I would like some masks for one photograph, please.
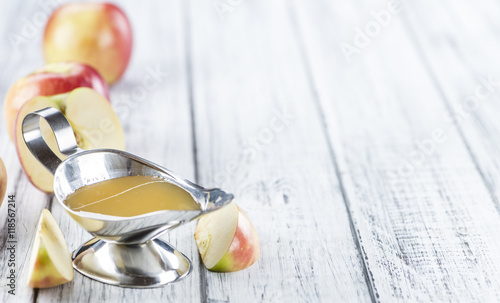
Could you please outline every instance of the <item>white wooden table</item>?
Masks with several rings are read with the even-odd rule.
[[[90,238],[51,198],[35,189],[22,173],[14,148],[0,122],[0,156],[5,160],[9,175],[8,194],[16,194],[18,221],[16,263],[18,273],[15,298],[7,293],[6,204],[0,210],[0,280],[0,302],[314,302],[323,301],[382,302],[405,301],[483,302],[500,300],[500,63],[500,3],[492,0],[405,1],[396,11],[391,1],[205,0],[118,2],[130,18],[135,33],[132,59],[124,78],[111,88],[111,98],[125,128],[128,150],[163,165],[203,185],[220,186],[236,195],[238,204],[246,210],[261,236],[262,256],[255,265],[243,271],[227,274],[208,272],[200,262],[193,236],[195,222],[163,237],[191,258],[195,267],[192,275],[181,283],[153,290],[135,290],[108,286],[75,274],[74,281],[57,288],[38,290],[26,287],[27,263],[39,214],[44,207],[53,211],[71,250]],[[1,1],[0,6],[0,95],[4,95],[15,80],[43,64],[41,43],[44,28],[33,23],[45,14],[41,2]],[[25,41],[16,47],[9,41],[13,34],[21,34],[26,22],[32,22],[35,30],[24,33]],[[141,80],[151,72],[157,76],[157,86],[145,89]],[[389,7],[393,12],[377,14]]]

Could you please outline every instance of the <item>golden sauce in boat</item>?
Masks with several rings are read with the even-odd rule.
[[[81,211],[113,216],[126,217],[130,217],[162,210],[200,210],[200,206],[187,191],[160,178],[149,176],[137,175],[139,176],[129,176],[112,179],[81,187],[65,199],[64,203],[72,210],[77,212]]]

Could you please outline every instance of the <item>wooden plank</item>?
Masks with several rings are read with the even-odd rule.
[[[192,62],[193,96],[200,183],[207,185],[220,186],[236,194],[236,201],[248,214],[258,231],[262,247],[261,259],[254,265],[243,271],[225,274],[206,272],[206,302],[285,302],[346,301],[361,302],[370,300],[361,262],[351,232],[348,217],[323,130],[314,102],[314,94],[309,87],[284,2],[254,1],[216,7],[209,1],[190,5],[190,38]]]
[[[424,11],[420,6],[414,10],[408,10],[410,32],[420,47],[423,56],[430,73],[440,87],[448,108],[447,119],[453,119],[461,133],[470,152],[478,168],[500,211],[500,146],[496,143],[500,130],[500,122],[496,116],[500,109],[500,93],[499,89],[500,69],[496,64],[492,64],[496,59],[496,51],[500,46],[500,40],[497,36],[497,29],[500,24],[490,13],[500,9],[497,2],[486,1],[473,5],[464,1],[460,1],[452,4],[446,2],[439,6],[429,3]],[[428,22],[421,23],[424,14],[431,14]],[[435,18],[441,15],[443,11],[447,11],[446,15],[439,18],[439,23]],[[467,26],[460,21],[467,17]],[[416,26],[420,27],[418,31],[413,30]],[[451,73],[455,77],[448,77]]]
[[[358,238],[362,246],[363,258],[370,274],[370,281],[376,301],[483,301],[500,299],[497,286],[500,281],[498,270],[500,241],[495,233],[500,227],[498,213],[487,189],[460,135],[453,125],[442,119],[447,110],[439,91],[426,70],[420,56],[401,23],[402,15],[392,15],[392,20],[371,38],[367,46],[360,47],[349,63],[339,47],[342,42],[353,44],[357,27],[364,29],[375,18],[369,12],[387,8],[387,1],[363,3],[364,7],[332,2],[311,2],[306,5],[300,1],[295,1],[300,35],[304,40],[304,54],[311,67],[311,80],[317,93],[334,148]],[[422,14],[422,22],[427,22],[429,16]],[[415,2],[411,6],[426,6]]]
[[[220,185],[236,194],[239,202],[253,220],[261,236],[263,256],[251,269],[231,274],[208,273],[201,267],[192,237],[194,223],[165,237],[194,260],[194,274],[181,284],[156,290],[126,290],[97,283],[78,276],[72,284],[39,292],[38,301],[200,301],[370,300],[362,271],[365,265],[375,301],[411,300],[468,301],[498,300],[499,241],[494,232],[499,229],[498,206],[490,200],[498,200],[498,150],[497,91],[456,124],[442,117],[457,103],[461,104],[482,82],[477,78],[498,72],[493,60],[500,45],[495,34],[497,3],[412,3],[348,63],[338,46],[341,41],[352,41],[356,26],[364,27],[371,18],[370,11],[385,8],[386,2],[357,5],[296,2],[293,10],[282,2],[228,2],[227,11],[216,10],[212,2],[191,4],[188,14],[194,14],[186,29],[184,2],[179,1],[144,7],[131,3],[122,4],[133,20],[137,41],[133,61],[125,78],[112,91],[112,100],[124,100],[133,94],[150,68],[169,72],[169,77],[157,87],[128,112],[119,106],[129,142],[128,149],[194,179],[195,175],[189,101],[189,78],[192,82],[199,181],[206,185]],[[19,272],[17,301],[33,301],[36,293],[25,286],[27,260],[38,215],[47,204],[47,197],[31,187],[20,170],[14,149],[0,124],[0,154],[7,164],[10,178],[8,193],[17,193],[19,250]],[[37,35],[16,52],[0,47],[0,91],[4,94],[12,82],[43,63],[39,49],[41,35]],[[88,237],[54,202],[53,211],[72,249]],[[0,10],[11,16],[33,17],[39,6],[0,3]],[[422,159],[417,152],[438,128],[446,139]],[[0,36],[8,46],[5,33],[18,30],[22,21],[0,20]],[[289,112],[294,116],[283,129],[272,130],[270,125],[279,115],[275,112]],[[361,246],[364,265],[358,257],[348,221],[349,215],[354,219],[355,235]],[[1,235],[0,271],[6,272],[5,234]],[[0,302],[13,301],[2,284]],[[348,200],[349,214],[342,202],[342,188]],[[330,143],[324,140],[323,125],[327,125]],[[189,49],[185,49],[184,32],[189,31]],[[405,15],[409,17],[410,31],[406,31]],[[5,222],[6,210],[1,210],[0,221]],[[156,28],[148,20],[161,20]],[[185,70],[186,59],[191,69],[192,75]],[[341,179],[337,180],[335,162]],[[334,159],[328,150],[331,143]]]
[[[47,196],[34,188],[22,173],[15,149],[7,133],[2,119],[0,123],[0,155],[4,161],[8,172],[8,184],[7,195],[16,195],[15,200],[16,221],[15,234],[16,243],[7,243],[8,231],[7,219],[8,211],[7,198],[0,210],[0,221],[2,225],[0,237],[0,272],[2,273],[0,287],[0,302],[24,302],[33,301],[36,294],[34,290],[26,286],[28,270],[26,265],[29,261],[31,248],[33,242],[36,226],[41,210],[47,206],[49,201]],[[26,3],[12,2],[5,2],[0,5],[0,11],[6,16],[16,16],[20,19],[4,18],[0,22],[0,34],[2,47],[0,53],[0,94],[3,98],[10,86],[18,79],[43,64],[42,53],[34,51],[39,47],[39,37],[33,36],[23,36],[23,24],[20,18],[30,19],[41,9],[36,5],[26,5]],[[15,268],[15,297],[7,292],[12,289],[7,285],[8,277],[11,268]],[[8,249],[10,244],[15,244],[15,266],[10,267],[10,253]],[[12,43],[10,39],[13,35],[17,35],[25,39],[21,44]],[[40,31],[37,26],[34,32]],[[3,99],[0,102],[3,110]]]
[[[129,16],[134,32],[134,47],[131,62],[124,77],[111,90],[112,103],[119,114],[126,132],[127,150],[158,163],[190,179],[194,179],[193,150],[191,142],[190,111],[187,93],[183,24],[184,12],[180,1],[159,1],[152,5],[144,5],[137,2],[130,1],[119,4]],[[193,261],[194,269],[192,274],[181,283],[161,288],[140,290],[115,287],[96,282],[76,273],[74,282],[53,289],[39,290],[38,302],[177,302],[197,302],[201,300],[199,291],[200,277],[197,267],[199,263],[197,250],[192,236],[196,225],[192,223],[162,237],[188,256]],[[70,249],[75,249],[91,237],[66,214],[58,203],[53,202],[53,211],[68,242]],[[150,88],[143,85],[143,79],[156,72],[158,79],[157,84]]]

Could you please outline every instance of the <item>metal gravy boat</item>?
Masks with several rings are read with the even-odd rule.
[[[54,108],[49,107],[27,115],[23,121],[22,129],[24,139],[30,151],[54,176],[54,195],[69,215],[95,238],[83,244],[72,253],[73,267],[82,274],[100,282],[124,287],[145,288],[156,287],[175,282],[189,275],[192,270],[191,261],[183,254],[167,243],[157,239],[160,235],[195,219],[202,215],[221,208],[232,201],[233,195],[218,189],[206,189],[177,176],[170,171],[156,164],[124,151],[109,149],[83,150],[78,147],[71,125],[61,112]],[[77,212],[70,209],[64,202],[67,196],[84,186],[111,179],[139,175],[160,177],[188,192],[200,206],[201,210],[164,210],[131,217],[119,217],[86,212]],[[52,151],[43,138],[40,126],[40,118],[45,119],[54,133],[60,152],[68,158],[63,161]]]

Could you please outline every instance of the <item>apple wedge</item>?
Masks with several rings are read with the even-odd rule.
[[[7,172],[3,161],[0,157],[0,206],[2,205],[5,195],[7,187]]]
[[[256,230],[245,213],[233,202],[221,209],[203,216],[199,221],[194,236],[200,254],[203,262],[209,271],[228,272],[238,271],[247,268],[257,261],[260,255],[260,245]]]
[[[21,163],[22,167],[32,184],[41,190],[49,193],[53,193],[53,176],[31,153],[25,143],[22,133],[22,123],[25,116],[30,113],[48,107],[52,107],[61,111],[69,121],[76,136],[78,145],[83,149],[110,148],[123,150],[125,147],[123,129],[117,116],[110,104],[102,95],[89,88],[77,88],[69,93],[47,97],[39,96],[32,99],[25,103],[20,110],[16,119],[15,135],[15,143],[19,159]],[[66,159],[63,155],[59,153],[54,135],[46,122],[42,119],[40,124],[43,136],[49,146],[61,159]]]
[[[35,288],[47,288],[57,286],[73,280],[74,275],[71,257],[63,235],[51,213],[45,208],[41,214],[35,236],[35,240],[33,245],[31,258],[29,263],[28,286]]]

